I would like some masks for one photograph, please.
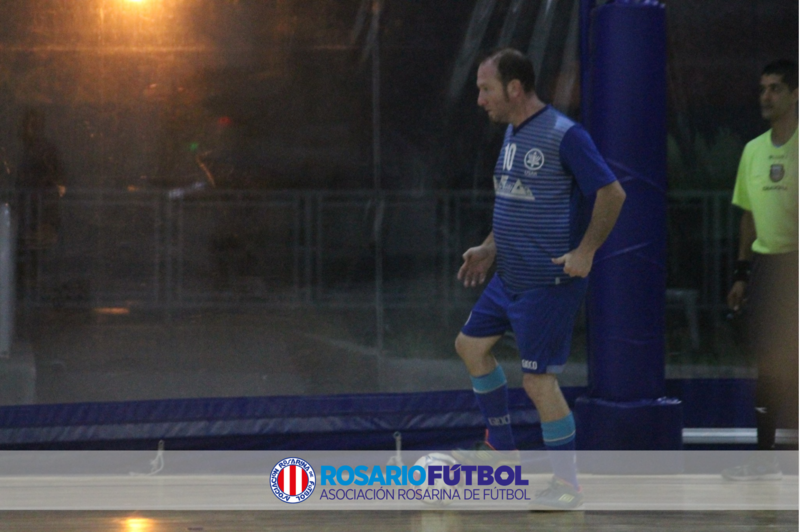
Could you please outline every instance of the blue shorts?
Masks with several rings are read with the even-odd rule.
[[[507,290],[499,277],[495,274],[474,307],[471,314],[461,331],[464,335],[480,338],[501,335],[510,329],[514,333],[521,358],[523,372],[534,373],[561,373],[569,355],[574,321],[586,293],[588,280],[584,278],[575,278],[564,284],[534,288],[517,294]]]

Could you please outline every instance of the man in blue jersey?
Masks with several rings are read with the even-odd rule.
[[[455,458],[467,462],[519,463],[519,456],[511,429],[506,377],[490,350],[508,329],[513,331],[520,352],[524,388],[537,410],[555,476],[547,489],[537,494],[534,503],[557,508],[575,508],[583,504],[575,466],[575,422],[557,381],[569,353],[574,320],[586,292],[588,277],[595,253],[613,229],[626,195],[584,128],[541,101],[535,91],[535,76],[531,62],[518,50],[504,49],[494,52],[481,62],[477,73],[478,103],[494,122],[509,123],[494,173],[495,201],[492,232],[481,245],[466,250],[458,276],[467,288],[483,284],[493,263],[497,269],[454,343],[470,374],[475,394],[487,425],[486,438],[469,451],[454,451]]]

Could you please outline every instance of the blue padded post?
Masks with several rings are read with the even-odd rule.
[[[578,421],[578,449],[680,449],[682,424],[681,405],[678,400],[665,400],[665,325],[667,176],[666,171],[666,26],[664,5],[654,1],[617,1],[594,8],[593,0],[584,0],[581,12],[590,16],[582,25],[588,33],[583,42],[583,116],[586,127],[627,193],[627,199],[614,231],[596,255],[587,298],[589,366],[589,393],[575,402]]]

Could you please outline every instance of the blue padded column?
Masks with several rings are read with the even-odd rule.
[[[665,399],[665,369],[666,211],[666,26],[664,6],[654,1],[617,1],[594,8],[591,0],[583,0],[581,13],[590,17],[581,21],[585,32],[583,42],[583,120],[596,144],[625,189],[627,199],[614,231],[596,255],[587,298],[589,365],[589,394],[576,402],[576,416],[579,420],[577,437],[578,449],[675,449],[681,446],[682,417],[680,401]]]

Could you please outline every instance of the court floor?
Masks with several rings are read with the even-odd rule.
[[[736,532],[763,531],[778,532],[798,530],[798,513],[793,511],[647,512],[468,512],[440,511],[337,511],[333,512],[311,511],[221,511],[211,512],[195,511],[107,512],[85,511],[13,511],[0,513],[0,532],[246,532],[265,531],[398,532],[403,531],[420,532],[522,531],[527,530],[539,532],[564,531],[591,532],[658,532],[679,531]]]
[[[0,482],[0,512],[27,511],[217,511],[266,512],[280,514],[288,507],[272,493],[269,477],[260,475],[241,475],[36,476],[4,476]],[[798,477],[786,475],[779,481],[753,482],[729,482],[718,475],[581,475],[581,481],[585,499],[583,509],[588,512],[641,512],[645,516],[655,515],[647,512],[673,512],[696,516],[706,512],[778,512],[783,511],[798,512]],[[514,490],[452,488],[463,495],[457,500],[438,501],[421,499],[399,493],[402,489],[390,486],[385,489],[392,496],[379,496],[367,490],[360,498],[353,486],[320,487],[291,512],[301,515],[305,511],[321,512],[340,517],[339,512],[351,513],[364,510],[372,512],[437,511],[441,505],[456,516],[460,512],[491,511],[496,517],[506,513],[516,514],[529,508],[531,494],[547,485],[550,474],[523,475],[529,484]],[[514,497],[504,494],[513,490]]]

